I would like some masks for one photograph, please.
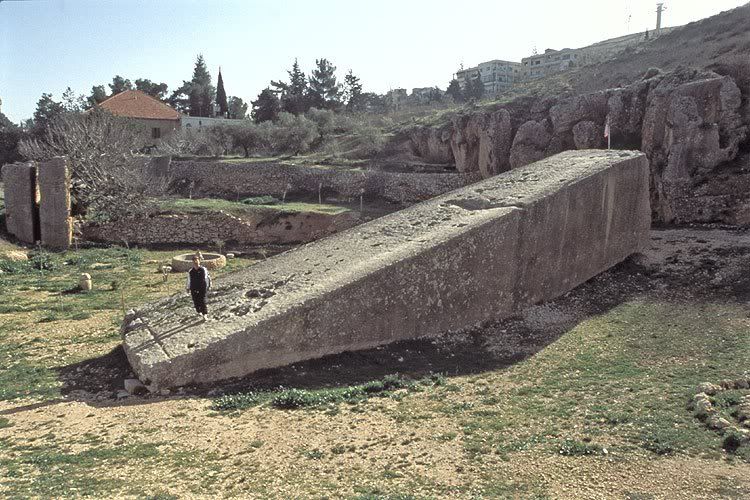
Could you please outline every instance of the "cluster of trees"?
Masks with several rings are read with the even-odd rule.
[[[338,137],[345,133],[349,137],[357,137],[356,149],[359,154],[370,154],[378,152],[384,146],[386,137],[380,129],[371,125],[356,115],[324,109],[310,108],[306,113],[297,115],[284,111],[279,112],[274,120],[268,120],[257,123],[250,120],[196,129],[183,129],[172,134],[161,142],[158,147],[159,151],[166,154],[183,155],[205,155],[218,156],[239,153],[248,158],[251,153],[268,154],[301,154],[315,148],[336,149]]]
[[[463,87],[462,87],[457,79],[451,80],[446,91],[446,93],[452,97],[454,101],[458,103],[465,102],[476,101],[482,99],[485,94],[485,89],[484,85],[479,77],[477,77],[467,81]]]
[[[383,98],[375,94],[363,92],[363,86],[360,80],[350,69],[345,76],[343,83],[339,82],[335,74],[337,68],[328,59],[316,59],[316,66],[308,76],[300,68],[296,59],[288,73],[289,81],[271,81],[270,86],[263,90],[252,104],[251,116],[256,123],[277,119],[280,113],[284,112],[297,116],[305,113],[312,109],[355,112],[384,109],[385,105]]]

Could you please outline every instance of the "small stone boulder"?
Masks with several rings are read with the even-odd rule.
[[[25,252],[19,251],[8,251],[0,253],[0,260],[4,260],[7,261],[16,262],[29,261],[28,256]]]
[[[125,379],[124,384],[124,388],[128,394],[133,395],[142,395],[148,393],[148,389],[140,380],[136,379]]]
[[[87,273],[82,273],[79,280],[79,289],[82,291],[91,291],[93,287],[91,275]]]

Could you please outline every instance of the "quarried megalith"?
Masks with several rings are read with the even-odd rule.
[[[22,163],[7,164],[2,167],[2,176],[4,188],[5,220],[7,231],[23,243],[34,243],[39,240],[39,220],[37,206],[37,191],[36,182],[37,172],[36,165],[32,162]]]
[[[205,322],[195,316],[189,297],[179,294],[144,306],[126,315],[122,331],[125,352],[140,380],[158,387],[210,382],[338,352],[362,349],[405,339],[438,334],[513,314],[524,306],[558,296],[626,258],[647,244],[650,222],[648,165],[643,154],[637,152],[580,150],[567,152],[499,175],[282,254],[217,280],[208,296],[210,319]]]
[[[38,171],[38,180],[40,200],[39,205],[39,214],[41,230],[41,243],[46,247],[60,249],[66,249],[70,247],[72,240],[72,220],[70,212],[70,175],[66,158],[62,157],[56,157],[40,163]]]

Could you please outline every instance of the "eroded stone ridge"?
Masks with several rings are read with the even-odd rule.
[[[650,220],[648,163],[640,152],[585,151],[567,152],[500,175],[277,256],[217,281],[208,298],[211,320],[198,320],[186,295],[176,295],[145,306],[126,316],[123,330],[124,346],[129,362],[142,380],[162,387],[214,381],[316,357],[465,328],[489,319],[510,315],[526,305],[556,297],[614,265],[647,243]]]

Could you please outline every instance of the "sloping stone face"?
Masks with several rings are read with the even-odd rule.
[[[37,173],[35,163],[24,163],[7,164],[2,167],[2,175],[4,187],[4,197],[6,209],[6,227],[8,232],[16,237],[21,242],[34,244],[38,239],[38,220],[36,180]]]
[[[631,152],[579,151],[566,153],[494,177],[280,255],[218,280],[208,297],[211,322],[197,321],[187,296],[174,296],[142,307],[125,318],[123,329],[124,350],[140,380],[160,386],[206,383],[311,358],[464,328],[487,320],[507,316],[532,303],[553,298],[614,265],[647,243],[650,223],[647,162],[642,154]]]
[[[67,161],[64,157],[56,157],[40,163],[38,173],[38,180],[40,200],[39,208],[40,218],[41,240],[43,246],[51,248],[64,249],[69,248],[72,242],[72,219],[70,215],[70,176]]]

